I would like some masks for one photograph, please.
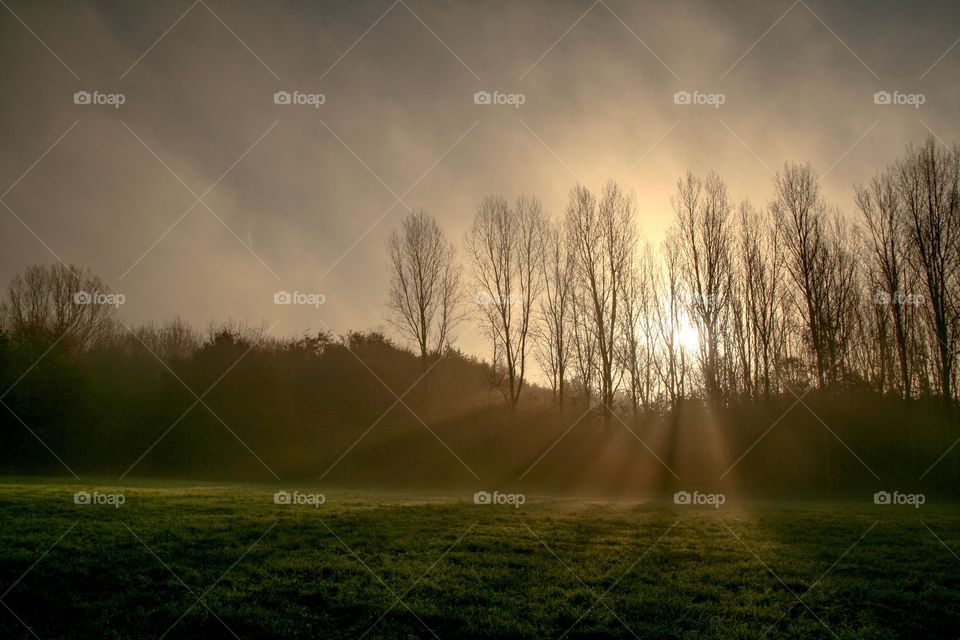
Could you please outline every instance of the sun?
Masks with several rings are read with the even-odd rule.
[[[699,333],[696,328],[691,322],[687,314],[684,313],[680,315],[677,328],[675,332],[676,339],[684,350],[691,352],[695,352],[699,349],[700,343]]]

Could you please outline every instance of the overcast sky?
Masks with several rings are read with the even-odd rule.
[[[808,161],[822,173],[826,197],[854,219],[853,187],[931,132],[949,144],[959,140],[960,6],[955,2],[872,0],[860,2],[799,1],[570,1],[429,2],[422,0],[351,2],[244,3],[215,0],[140,3],[6,0],[0,10],[0,140],[0,283],[32,264],[61,261],[89,267],[126,298],[119,316],[132,324],[180,316],[199,326],[227,318],[271,325],[279,336],[328,326],[336,331],[382,327],[388,279],[384,241],[410,206],[438,217],[458,246],[475,206],[485,194],[536,195],[553,215],[562,215],[569,189],[579,180],[593,188],[614,177],[637,196],[640,228],[657,240],[671,217],[670,196],[684,171],[719,170],[735,197],[765,206],[771,195],[771,174],[786,161]],[[323,293],[322,307],[273,305],[275,291]],[[276,91],[324,95],[323,105],[274,104]],[[123,104],[75,104],[74,93],[81,92],[122,95]],[[498,92],[523,105],[474,104],[477,91]],[[462,327],[458,344],[471,352],[483,349],[474,329]],[[906,104],[874,104],[876,91],[897,92]],[[674,104],[675,91],[700,92],[692,99],[722,104]]]

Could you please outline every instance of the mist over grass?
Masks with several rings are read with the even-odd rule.
[[[120,484],[95,482],[79,485],[88,491],[123,492],[127,500],[121,508],[73,504],[74,483],[7,479],[0,487],[0,508],[6,514],[0,534],[0,573],[24,576],[3,599],[40,638],[155,638],[166,631],[175,638],[299,638],[418,637],[509,638],[520,637],[654,637],[754,638],[765,629],[769,638],[948,638],[960,623],[960,574],[949,548],[960,547],[960,529],[954,508],[927,503],[922,510],[876,506],[868,502],[800,502],[729,501],[720,509],[675,505],[660,501],[602,502],[531,497],[521,508],[473,504],[469,495],[432,497],[428,494],[327,490],[321,508],[274,504],[273,486],[199,485],[173,482]],[[0,635],[18,638],[25,630],[12,616],[0,616]]]

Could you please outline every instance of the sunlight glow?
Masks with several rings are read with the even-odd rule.
[[[683,349],[691,353],[696,352],[700,345],[699,334],[696,328],[685,313],[681,313],[675,334],[677,340]]]

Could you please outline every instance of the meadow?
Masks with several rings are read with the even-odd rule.
[[[527,495],[522,505],[474,504],[473,496],[309,487],[173,482],[132,482],[121,486],[9,477],[0,484],[0,637],[7,638],[533,638],[957,638],[960,625],[960,510],[953,504],[875,505],[868,494],[862,501],[740,501],[731,496],[720,507],[673,504],[669,501],[607,501]],[[87,490],[94,504],[75,504],[74,493]],[[276,504],[273,494],[280,489],[290,493],[289,504]]]

